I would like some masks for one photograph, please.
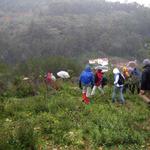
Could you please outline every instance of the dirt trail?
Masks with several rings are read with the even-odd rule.
[[[145,102],[150,104],[150,97],[146,95],[140,95],[142,94],[139,95]]]

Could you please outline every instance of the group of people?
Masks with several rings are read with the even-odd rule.
[[[90,99],[89,98],[95,94],[97,88],[103,95],[104,93],[104,92],[103,88],[106,83],[106,78],[104,78],[104,73],[103,75],[102,69],[100,69],[94,70],[95,74],[93,72],[90,66],[88,65],[87,65],[84,71],[81,73],[79,81],[79,86],[82,90],[82,99],[84,103],[85,101],[85,104],[89,104],[90,103]],[[92,88],[92,92],[91,90]]]
[[[150,61],[149,59],[145,59],[143,62],[143,71],[140,71],[136,66],[131,69],[132,68],[128,69],[127,67],[123,67],[122,70],[117,69],[119,68],[115,68],[113,69],[114,79],[114,85],[112,97],[112,102],[115,102],[116,96],[118,92],[120,96],[120,102],[121,104],[125,104],[125,100],[123,94],[125,92],[128,90],[133,94],[135,93],[135,90],[137,90],[137,93],[144,94],[148,91],[150,91]],[[85,104],[89,104],[90,102],[90,97],[94,95],[97,88],[102,93],[100,94],[104,94],[104,90],[103,89],[104,85],[106,85],[107,80],[104,76],[102,69],[97,69],[93,72],[90,66],[88,65],[87,65],[84,71],[81,73],[79,82],[79,86],[82,90],[82,99]]]

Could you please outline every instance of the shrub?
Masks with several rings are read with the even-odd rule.
[[[20,82],[20,83],[16,85],[16,89],[15,94],[18,98],[22,98],[30,96],[34,96],[36,93],[33,86],[30,82],[22,82],[24,81]]]
[[[37,139],[36,135],[34,134],[34,130],[32,126],[31,122],[26,121],[23,121],[19,122],[19,123],[16,129],[15,130],[15,135],[18,142],[20,146],[24,149],[35,149],[35,147]]]

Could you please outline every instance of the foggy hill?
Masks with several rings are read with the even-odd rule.
[[[150,9],[144,7],[136,3],[130,4],[125,4],[105,2],[104,0],[81,0],[83,1],[76,0],[70,1],[72,0],[0,0],[0,60],[10,63],[15,63],[19,61],[23,61],[33,57],[45,57],[54,55],[58,55],[70,57],[81,57],[81,55],[93,54],[101,56],[107,55],[112,56],[117,56],[121,57],[142,59],[149,54],[149,47],[145,47],[145,43],[148,43],[150,38]]]

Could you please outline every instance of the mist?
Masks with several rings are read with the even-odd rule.
[[[141,60],[150,54],[148,52],[149,47],[144,47],[145,43],[149,46],[150,32],[150,9],[136,3],[132,4],[126,4],[106,2],[103,0],[86,0],[82,1],[76,0],[73,1],[69,0],[19,0],[0,0],[0,61],[13,64],[14,63],[25,61],[31,58],[39,58],[51,56],[62,56],[79,59],[83,57],[97,56],[118,57],[122,57],[128,59],[136,59]]]

